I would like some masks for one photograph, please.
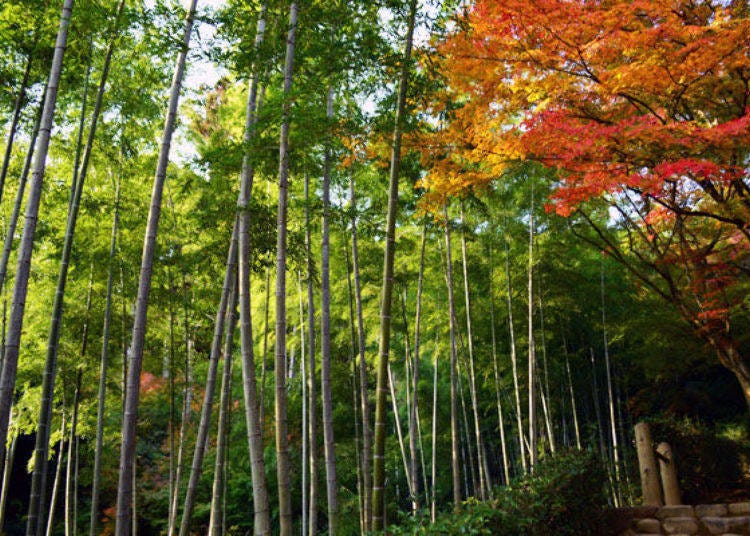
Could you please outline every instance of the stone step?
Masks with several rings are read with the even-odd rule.
[[[701,518],[701,521],[712,535],[717,535],[731,533],[746,533],[750,532],[750,516],[720,517],[712,517],[709,516]]]

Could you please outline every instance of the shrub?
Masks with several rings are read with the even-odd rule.
[[[472,500],[465,502],[460,512],[441,514],[431,526],[425,518],[407,521],[399,527],[389,528],[388,534],[396,535],[407,534],[467,535],[534,536],[603,534],[603,509],[606,503],[604,488],[606,476],[593,454],[581,451],[566,451],[544,460],[538,465],[533,475],[529,475],[515,482],[511,486],[495,489],[495,499],[484,502]]]

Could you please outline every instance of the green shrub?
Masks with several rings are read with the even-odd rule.
[[[482,502],[472,500],[465,502],[460,512],[440,514],[433,525],[426,518],[405,520],[399,527],[388,528],[388,534],[396,535],[409,534],[530,536],[599,535],[607,533],[602,527],[603,511],[606,501],[604,486],[606,477],[598,462],[590,453],[579,451],[567,451],[548,458],[539,463],[533,475],[529,475],[515,482],[510,487],[496,488],[494,500]]]

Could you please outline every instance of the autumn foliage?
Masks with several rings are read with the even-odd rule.
[[[718,351],[723,363],[739,375],[750,404],[750,366],[738,354],[731,327],[732,308],[742,302],[750,255],[750,183],[748,179],[748,149],[750,145],[750,11],[745,1],[690,0],[479,0],[457,18],[455,32],[436,46],[447,88],[432,111],[440,117],[439,126],[421,142],[431,171],[424,181],[429,201],[438,202],[465,189],[480,187],[501,176],[515,162],[531,159],[555,170],[555,189],[548,208],[565,217],[585,209],[591,200],[608,207],[612,218],[627,230],[626,249],[635,250],[637,261],[661,275],[665,284],[657,288]],[[608,242],[607,250],[623,249],[622,243]]]

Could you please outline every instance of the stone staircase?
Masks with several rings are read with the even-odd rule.
[[[750,501],[746,502],[732,503],[705,504],[693,506],[688,505],[653,507],[637,507],[620,510],[620,514],[629,518],[628,527],[619,536],[640,536],[657,534],[676,535],[692,535],[707,536],[711,535],[732,536],[750,536]]]

